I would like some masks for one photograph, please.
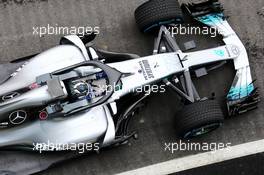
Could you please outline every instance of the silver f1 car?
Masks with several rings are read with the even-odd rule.
[[[193,83],[191,74],[195,72],[199,74],[206,74],[209,69],[218,65],[227,60],[233,60],[234,66],[237,73],[231,88],[226,98],[229,115],[234,116],[256,108],[259,100],[257,91],[253,84],[246,49],[223,15],[221,6],[216,0],[211,0],[197,4],[184,4],[183,6],[193,18],[210,27],[215,27],[223,37],[225,45],[215,48],[187,53],[181,51],[174,38],[166,27],[167,25],[178,24],[183,20],[179,4],[176,0],[151,0],[138,7],[135,13],[136,21],[143,32],[153,31],[158,28],[159,32],[155,44],[153,55],[145,57],[140,57],[133,54],[126,54],[103,51],[95,48],[89,43],[96,37],[92,34],[81,38],[75,35],[66,36],[61,39],[60,45],[27,59],[18,59],[13,62],[25,61],[23,65],[0,84],[0,147],[22,149],[32,148],[34,144],[51,142],[64,144],[79,143],[98,143],[102,147],[122,143],[136,134],[128,131],[128,125],[133,113],[147,95],[136,90],[148,86],[151,91],[151,85],[162,83],[172,88],[183,100],[185,105],[177,122],[177,129],[180,136],[187,139],[205,134],[219,127],[223,123],[224,117],[220,107],[212,98],[200,97]]]

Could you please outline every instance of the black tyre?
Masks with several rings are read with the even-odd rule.
[[[150,32],[157,29],[159,26],[168,24],[177,23],[182,23],[183,21],[182,11],[180,7],[179,2],[176,0],[149,0],[137,8],[135,12],[135,18],[139,28],[142,32]]]
[[[178,133],[181,138],[188,139],[200,136],[208,133],[216,129],[222,125],[224,120],[224,116],[219,104],[216,101],[212,100],[207,100],[205,101],[198,102],[188,105],[187,105],[178,113],[177,118],[176,125]]]

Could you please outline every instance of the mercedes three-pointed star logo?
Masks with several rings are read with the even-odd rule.
[[[27,116],[27,115],[26,111],[22,110],[20,110],[12,112],[9,116],[9,120],[12,124],[17,125],[21,124],[26,120]]]
[[[2,100],[4,101],[12,99],[20,95],[18,92],[12,92],[12,93],[2,96]]]

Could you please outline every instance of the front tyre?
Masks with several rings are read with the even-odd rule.
[[[224,116],[219,104],[216,101],[212,100],[208,100],[204,101],[196,102],[195,103],[188,105],[184,106],[184,108],[179,112],[177,117],[178,119],[176,125],[179,136],[184,139],[189,139],[203,135],[204,135],[218,128],[222,125],[224,120]]]
[[[136,22],[139,28],[142,32],[151,32],[157,30],[161,25],[176,24],[181,23],[183,22],[183,18],[182,11],[180,7],[179,2],[176,0],[150,0],[144,3],[135,10],[135,16]]]

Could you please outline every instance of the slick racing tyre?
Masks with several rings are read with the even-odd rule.
[[[216,129],[222,125],[224,120],[224,116],[219,104],[214,100],[205,100],[207,101],[202,101],[187,105],[178,113],[177,118],[176,128],[178,133],[180,137],[184,139],[188,139],[200,136],[208,133]]]
[[[139,28],[142,32],[150,32],[155,31],[162,25],[175,24],[182,23],[183,21],[182,11],[180,7],[179,2],[176,0],[150,0],[139,6],[135,11],[135,16],[136,22]]]

